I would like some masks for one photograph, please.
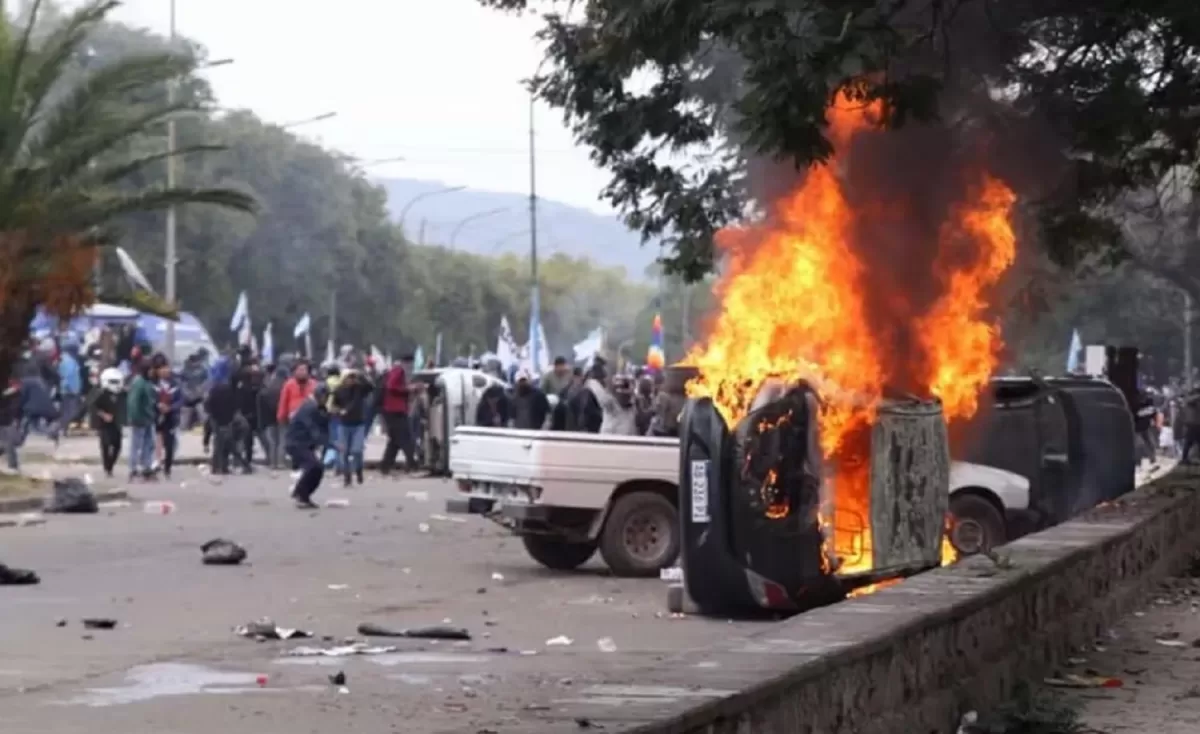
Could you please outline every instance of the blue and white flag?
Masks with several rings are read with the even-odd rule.
[[[573,348],[575,361],[577,362],[590,363],[593,358],[603,350],[604,344],[604,331],[603,327],[598,327],[590,332],[583,340],[575,344]]]
[[[239,294],[235,310],[230,323],[230,331],[236,334],[242,333],[248,324],[250,318],[247,295],[244,291]]]
[[[529,327],[528,369],[535,374],[539,374],[543,372],[542,364],[546,348],[544,334],[540,321],[540,302],[539,291],[535,286],[531,298],[531,307]]]
[[[434,367],[439,367],[442,363],[443,337],[442,332],[438,332],[436,336],[435,344]]]
[[[299,339],[300,337],[309,333],[311,326],[311,319],[309,313],[306,312],[296,324],[293,331],[294,338]]]
[[[274,353],[272,329],[272,325],[269,321],[264,330],[262,339],[261,356],[264,363],[270,364],[274,362]]]
[[[419,370],[424,368],[424,362],[425,360],[422,346],[418,345],[414,351],[413,360],[414,370]]]
[[[496,356],[502,367],[508,369],[510,366],[518,363],[520,358],[519,349],[506,316],[501,318],[500,331],[498,338],[496,350]]]
[[[1084,349],[1078,329],[1074,329],[1073,331],[1066,363],[1066,369],[1067,373],[1072,374],[1076,373],[1080,370],[1082,355]]]

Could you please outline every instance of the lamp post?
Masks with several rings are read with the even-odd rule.
[[[468,216],[459,221],[453,229],[449,238],[449,246],[452,250],[455,245],[457,236],[466,225],[484,218],[510,211],[510,207],[501,207],[494,209],[476,213]]]
[[[454,193],[464,190],[467,186],[454,186],[423,192],[416,195],[409,199],[402,208],[399,217],[399,224],[402,232],[405,231],[405,224],[406,216],[414,205],[423,200],[436,196]]]

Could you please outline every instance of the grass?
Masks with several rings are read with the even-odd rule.
[[[46,492],[46,484],[43,480],[31,477],[7,475],[0,475],[0,499],[16,499],[40,496]]]

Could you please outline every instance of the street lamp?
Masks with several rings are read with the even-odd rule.
[[[399,217],[399,223],[402,233],[405,229],[404,225],[406,217],[412,206],[422,200],[436,196],[458,192],[464,190],[467,186],[453,186],[424,192],[416,195],[407,201],[401,210]]]
[[[466,217],[458,222],[452,231],[449,240],[449,246],[452,250],[455,245],[457,236],[464,227],[468,224],[481,219],[510,211],[510,207],[502,207],[482,212],[476,213]]]
[[[282,129],[290,129],[301,126],[334,118],[339,114],[335,111],[331,111],[312,117],[280,124],[278,127]]]

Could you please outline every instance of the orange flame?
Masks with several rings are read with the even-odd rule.
[[[721,306],[706,341],[693,349],[684,362],[699,368],[700,375],[686,386],[690,397],[709,396],[730,427],[739,423],[765,380],[772,376],[806,379],[824,400],[819,419],[821,446],[833,473],[834,518],[821,517],[841,574],[873,568],[869,504],[869,432],[886,385],[899,384],[942,399],[947,420],[965,419],[975,414],[979,393],[995,369],[1002,344],[998,326],[988,319],[987,295],[1014,261],[1016,240],[1009,218],[1016,196],[1001,181],[975,170],[946,213],[929,250],[937,254],[920,268],[934,273],[935,297],[919,304],[904,289],[903,277],[890,273],[896,260],[914,256],[901,248],[881,258],[865,256],[859,241],[873,237],[866,220],[875,226],[918,216],[906,211],[906,200],[851,197],[845,175],[853,170],[853,156],[845,154],[861,135],[879,135],[880,105],[855,105],[843,99],[829,109],[830,137],[838,154],[832,162],[809,170],[800,186],[773,206],[768,221],[722,231],[716,242],[727,258],[716,291]],[[913,353],[895,354],[897,333]]]

